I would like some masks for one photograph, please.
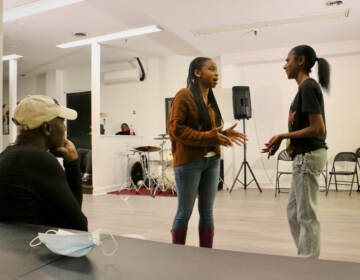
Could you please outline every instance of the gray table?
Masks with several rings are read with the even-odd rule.
[[[315,260],[237,252],[175,245],[149,241],[133,239],[116,236],[119,245],[119,249],[114,256],[108,257],[104,256],[100,247],[95,248],[86,257],[78,258],[61,257],[52,261],[48,261],[51,256],[47,256],[47,264],[32,270],[22,275],[21,279],[64,279],[68,280],[95,279],[154,279],[158,280],[183,279],[234,279],[259,280],[263,279],[270,280],[290,280],[333,280],[360,279],[360,264],[355,263]],[[44,247],[40,246],[31,250],[24,258],[33,258],[37,259],[39,254],[43,255]],[[105,249],[110,250],[113,246],[110,238],[105,238],[104,243]]]
[[[26,274],[61,258],[61,256],[53,255],[47,248],[40,246],[35,255],[34,250],[29,245],[30,241],[35,237],[36,237],[38,232],[45,232],[49,227],[34,225],[4,224],[0,222],[0,279],[13,279]]]

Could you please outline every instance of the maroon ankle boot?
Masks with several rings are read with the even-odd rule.
[[[187,233],[187,229],[177,229],[173,228],[171,231],[172,235],[172,243],[175,244],[180,244],[185,245],[186,237]]]
[[[212,248],[213,244],[214,231],[214,227],[199,227],[199,235],[200,247],[203,247]]]

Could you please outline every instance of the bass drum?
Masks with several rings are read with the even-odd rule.
[[[144,174],[142,166],[140,162],[138,161],[134,163],[131,168],[131,173],[130,173],[132,181],[133,181],[136,186],[138,186],[138,182],[144,180]]]

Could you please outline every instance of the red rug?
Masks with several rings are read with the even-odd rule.
[[[137,194],[135,190],[129,190],[125,189],[120,191],[116,191],[110,192],[108,194],[127,195],[139,195],[148,196],[150,195],[150,191],[149,190],[145,188],[141,188]],[[177,197],[176,196],[178,195],[171,193],[173,192],[169,190],[165,192],[161,192],[160,190],[157,190],[156,196]]]

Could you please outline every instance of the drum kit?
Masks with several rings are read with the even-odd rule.
[[[151,196],[154,197],[158,191],[165,192],[169,190],[173,193],[176,193],[176,188],[172,164],[172,155],[171,151],[165,148],[166,140],[170,140],[168,134],[160,134],[156,137],[152,139],[161,141],[160,146],[144,146],[136,147],[130,150],[130,153],[127,153],[127,178],[125,183],[121,187],[121,189],[135,190],[137,194],[141,188],[144,187],[149,190]],[[158,152],[160,156],[160,160],[150,160],[150,155],[156,152]],[[136,154],[139,156],[139,160],[132,164],[130,158],[135,156]]]

